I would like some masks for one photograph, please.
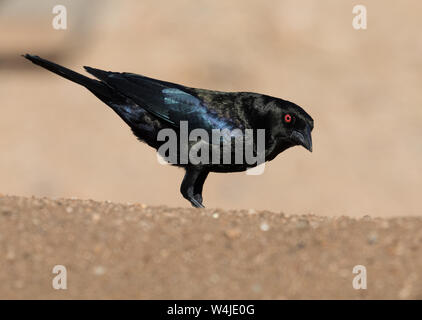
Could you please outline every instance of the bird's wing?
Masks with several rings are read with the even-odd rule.
[[[235,126],[232,121],[217,114],[213,109],[208,106],[188,88],[180,85],[168,82],[157,80],[136,74],[111,72],[85,67],[87,71],[137,104],[155,116],[178,128],[180,121],[187,121],[190,129],[201,128],[209,131],[213,129],[223,129],[234,130]]]

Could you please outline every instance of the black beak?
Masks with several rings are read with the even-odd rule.
[[[306,128],[302,131],[293,131],[291,135],[291,139],[298,145],[301,145],[311,152],[312,152],[312,142],[311,131],[310,129],[307,125]]]

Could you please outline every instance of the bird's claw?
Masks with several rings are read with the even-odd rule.
[[[198,208],[205,208],[205,206],[201,203],[203,202],[200,202],[196,199],[194,198],[192,198],[188,200],[191,202],[191,203],[193,207]]]

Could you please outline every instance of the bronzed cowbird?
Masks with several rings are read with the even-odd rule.
[[[34,55],[27,54],[23,56],[38,65],[85,87],[118,114],[129,126],[137,138],[154,148],[170,163],[185,169],[185,175],[180,189],[183,196],[195,207],[203,208],[202,193],[203,185],[210,172],[239,172],[273,159],[280,153],[293,146],[300,145],[312,152],[312,141],[313,119],[300,107],[292,102],[262,94],[247,92],[225,92],[193,88],[136,74],[105,71],[89,67],[84,67],[87,72],[93,75],[96,79],[91,78]]]

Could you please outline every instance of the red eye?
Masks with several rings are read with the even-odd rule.
[[[287,123],[291,123],[292,119],[292,116],[290,114],[286,114],[284,117],[284,121]]]

